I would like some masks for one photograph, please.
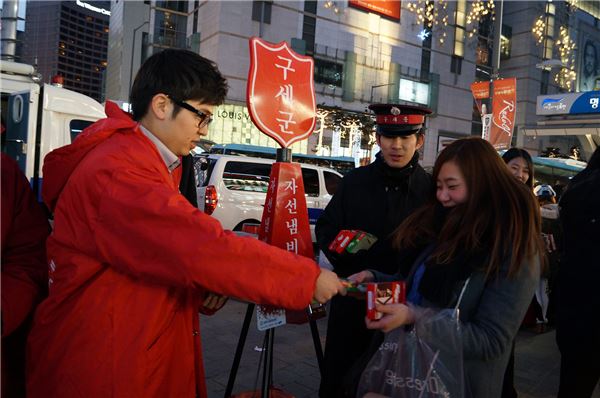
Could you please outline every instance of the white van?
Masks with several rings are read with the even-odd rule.
[[[196,175],[198,176],[197,187],[198,207],[206,213],[212,215],[220,221],[224,229],[240,231],[244,223],[260,223],[267,191],[271,166],[275,160],[250,157],[209,154],[195,158]],[[301,164],[312,238],[314,243],[314,225],[335,192],[342,178],[341,174],[331,169],[307,164]]]
[[[4,126],[6,130],[2,137],[2,150],[15,160],[30,182],[34,192],[40,201],[43,160],[46,154],[55,149],[71,143],[75,136],[88,126],[99,119],[106,117],[103,106],[93,99],[82,94],[54,85],[42,84],[40,76],[32,65],[2,60],[0,64],[0,109]]]

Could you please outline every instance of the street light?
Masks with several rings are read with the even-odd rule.
[[[395,83],[387,83],[389,84],[385,84],[373,85],[371,86],[370,101],[370,103],[373,103],[374,91],[375,88],[389,86],[394,86],[397,84]]]
[[[129,87],[129,96],[131,95],[131,91],[133,83],[132,78],[133,80],[133,68],[135,49],[136,37],[137,31],[150,22],[146,21],[140,25],[133,30],[133,40],[132,44],[131,61],[130,66]]]

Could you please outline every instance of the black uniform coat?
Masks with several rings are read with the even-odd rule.
[[[402,169],[396,169],[387,167],[379,153],[376,161],[369,165],[354,170],[344,177],[340,186],[316,224],[317,243],[333,265],[335,272],[341,277],[345,277],[368,268],[387,273],[394,273],[398,271],[398,264],[396,251],[392,249],[390,235],[408,214],[425,202],[432,187],[430,176],[422,168],[418,163],[418,153],[414,156],[409,165]],[[341,396],[340,389],[343,377],[355,361],[367,348],[373,332],[366,329],[364,318],[366,314],[365,302],[356,298],[336,296],[331,302],[325,351],[323,375],[321,383],[320,396],[326,398]],[[379,239],[368,251],[363,251],[353,254],[338,255],[329,251],[328,246],[341,229],[356,229],[371,233]]]
[[[563,253],[558,274],[558,306],[556,339],[564,361],[567,356],[586,367],[591,363],[595,363],[594,368],[599,375],[598,356],[600,352],[600,294],[598,290],[600,282],[600,167],[594,168],[589,166],[572,179],[560,200],[560,218],[563,230]]]

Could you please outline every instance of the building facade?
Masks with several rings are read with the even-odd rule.
[[[110,1],[100,1],[86,2],[78,1],[27,1],[25,32],[23,47],[23,62],[36,65],[45,82],[49,83],[54,76],[59,75],[64,78],[64,87],[87,95],[101,102],[104,100],[104,78],[107,65],[107,55],[110,9]]]
[[[469,23],[472,3],[466,1],[436,2],[439,24],[429,28],[412,8],[426,2],[389,2],[382,7],[380,2],[351,0],[343,1],[262,1],[128,2],[112,0],[111,47],[109,51],[109,80],[107,90],[110,98],[126,101],[131,78],[145,57],[165,46],[189,48],[216,62],[229,83],[230,89],[226,104],[217,109],[209,138],[219,143],[231,142],[275,146],[274,141],[258,132],[251,122],[245,105],[249,57],[248,40],[255,35],[273,43],[287,41],[297,52],[312,56],[315,61],[315,88],[320,119],[314,134],[294,151],[344,156],[370,157],[373,140],[373,123],[365,123],[368,104],[376,102],[396,102],[428,106],[435,111],[428,121],[422,160],[425,165],[432,165],[440,149],[456,138],[481,134],[481,120],[470,90],[471,83],[489,79],[492,73],[494,26],[491,14],[477,16],[474,34]],[[570,12],[565,2],[555,2],[555,33],[546,28],[546,40],[539,44],[530,31],[537,17],[548,14],[546,1],[504,2],[501,50],[500,77],[517,77],[517,116],[515,134],[524,126],[536,123],[535,107],[536,95],[564,90],[552,78],[558,71],[537,69],[536,65],[557,55],[554,47],[560,23],[569,26],[572,38],[576,38],[583,23],[593,32],[598,29],[598,13],[594,10]],[[545,145],[572,145],[576,138],[526,138],[517,141],[535,153],[541,152]],[[120,70],[120,75],[111,72],[114,68]]]

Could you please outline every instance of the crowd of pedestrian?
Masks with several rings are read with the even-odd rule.
[[[541,332],[555,325],[561,358],[560,398],[589,397],[600,378],[600,294],[600,270],[596,253],[600,237],[600,149],[596,149],[585,170],[572,179],[558,202],[552,186],[536,186],[531,156],[525,149],[511,148],[501,157],[487,141],[476,137],[455,140],[438,154],[431,177],[419,164],[419,150],[423,145],[428,108],[394,104],[371,104],[376,120],[376,138],[380,151],[373,163],[348,173],[316,224],[317,243],[332,264],[334,272],[319,268],[315,261],[222,229],[218,221],[197,209],[189,152],[207,131],[214,107],[224,102],[228,84],[213,62],[186,50],[166,50],[150,57],[140,68],[131,91],[132,115],[107,102],[106,117],[85,130],[72,144],[51,152],[44,161],[43,199],[53,218],[53,230],[16,164],[2,153],[2,397],[9,397],[206,396],[198,313],[213,314],[231,297],[262,304],[297,310],[306,308],[313,301],[330,304],[320,398],[355,397],[360,377],[387,332],[415,324],[423,309],[458,308],[462,342],[456,353],[464,358],[464,397],[517,397],[514,385],[514,340],[526,314],[531,311]],[[365,302],[346,295],[341,278],[353,284],[404,280],[407,288],[407,303],[377,304],[381,319],[366,319]],[[361,230],[378,238],[372,247],[354,254],[333,252],[329,246],[341,230]]]

